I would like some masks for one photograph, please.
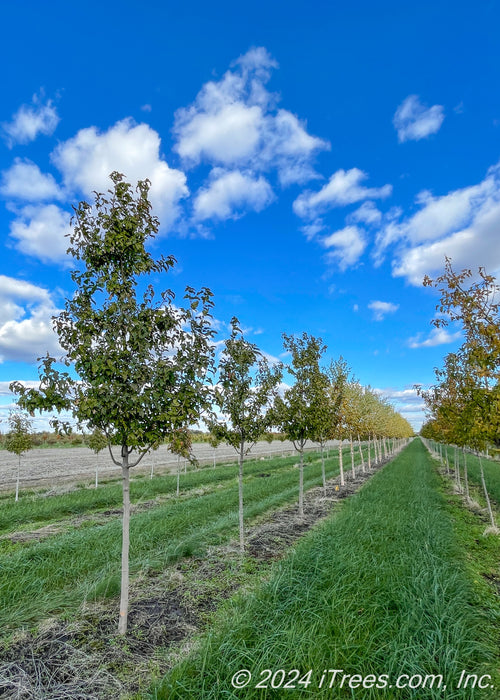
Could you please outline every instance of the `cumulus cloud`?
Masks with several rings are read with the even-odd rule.
[[[71,233],[70,214],[53,204],[38,206],[31,205],[24,208],[20,216],[12,222],[10,229],[10,236],[14,239],[16,248],[25,254],[35,257],[44,262],[57,262],[64,261],[69,243],[67,236]]]
[[[344,206],[368,199],[387,198],[392,192],[392,186],[388,184],[378,188],[368,188],[359,184],[368,177],[366,173],[357,168],[353,168],[347,171],[340,169],[332,175],[328,183],[317,192],[307,191],[298,196],[293,205],[294,212],[302,218],[315,218],[322,212],[332,208]]]
[[[430,333],[428,337],[422,340],[422,334],[418,334],[418,335],[409,339],[408,343],[409,347],[414,349],[424,347],[433,347],[445,344],[449,344],[454,342],[461,338],[461,332],[450,333],[449,331],[443,328],[434,328]]]
[[[423,400],[417,393],[416,388],[408,388],[400,389],[389,387],[391,388],[378,388],[374,389],[374,393],[388,400],[394,407],[396,411],[400,413],[407,419],[414,429],[418,431],[425,419],[425,412],[426,408]]]
[[[243,210],[261,211],[273,200],[274,196],[270,185],[262,176],[256,177],[251,174],[242,172],[238,170],[226,172],[216,168],[212,174],[208,185],[200,189],[194,201],[194,218],[199,221],[211,218],[223,220],[230,218],[237,218]]]
[[[11,121],[2,124],[3,135],[10,149],[16,144],[26,144],[36,139],[39,134],[47,135],[51,135],[55,130],[59,121],[59,117],[55,108],[51,100],[44,100],[43,93],[33,95],[32,101],[30,105],[22,105],[13,116]]]
[[[386,315],[394,313],[399,309],[399,305],[388,302],[380,301],[373,301],[368,304],[368,308],[373,311],[374,316],[374,320],[379,321],[383,321]]]
[[[59,312],[48,290],[44,289],[26,281],[0,275],[0,362],[8,361],[35,362],[37,358],[48,353],[58,356],[64,354],[58,343],[57,337],[52,328],[51,317]]]
[[[147,178],[151,181],[150,198],[155,213],[160,219],[163,231],[169,229],[179,214],[179,201],[188,194],[185,173],[170,167],[160,156],[160,138],[157,132],[145,124],[135,124],[130,118],[118,122],[105,132],[100,132],[95,126],[80,130],[74,137],[60,144],[52,154],[52,160],[62,174],[64,183],[68,189],[81,192],[88,196],[95,190],[105,192],[110,188],[109,174],[113,171],[121,172],[129,182],[134,183]]]
[[[385,220],[376,238],[376,258],[380,261],[389,246],[396,245],[395,256],[393,263],[393,275],[407,278],[414,286],[420,286],[425,275],[431,275],[442,270],[445,256],[450,257],[457,268],[476,268],[487,263],[489,271],[494,272],[500,271],[500,241],[498,234],[500,227],[500,163],[489,169],[485,179],[478,184],[452,191],[443,196],[437,197],[428,192],[420,193],[416,201],[420,209],[412,216],[403,218],[401,210],[396,212]]]
[[[227,168],[244,168],[256,171],[267,171],[275,169],[282,185],[305,181],[316,176],[312,164],[312,157],[320,150],[330,148],[326,141],[308,134],[305,124],[294,114],[284,109],[276,109],[277,97],[268,91],[266,85],[277,63],[263,47],[252,49],[236,61],[220,80],[205,83],[191,106],[177,110],[173,131],[176,139],[175,149],[187,165],[192,167],[202,162]]]
[[[370,225],[378,224],[382,219],[382,214],[372,201],[365,201],[358,209],[348,216],[348,220],[352,222],[358,222]]]
[[[444,108],[440,105],[435,105],[429,108],[421,103],[418,95],[409,95],[397,109],[393,119],[393,123],[398,135],[398,141],[401,143],[410,140],[419,140],[438,132],[444,120]]]
[[[324,247],[329,249],[327,256],[327,261],[337,263],[340,269],[343,271],[356,264],[364,251],[366,247],[366,241],[362,232],[357,226],[348,226],[343,229],[337,231],[321,239],[321,243]]]
[[[0,193],[7,198],[14,199],[24,200],[33,202],[54,199],[59,199],[61,195],[60,189],[55,180],[51,174],[43,174],[35,163],[28,160],[24,160],[16,158],[13,165],[7,170],[2,173],[2,182],[0,188]]]

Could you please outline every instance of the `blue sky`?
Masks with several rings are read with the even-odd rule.
[[[209,286],[215,294],[215,315],[223,338],[232,315],[238,316],[250,339],[273,358],[282,355],[281,332],[320,335],[329,348],[325,361],[343,355],[360,381],[383,391],[417,428],[422,420],[422,406],[411,386],[433,382],[433,369],[460,341],[455,329],[435,331],[430,324],[438,298],[421,284],[423,276],[440,274],[447,254],[457,268],[485,266],[491,274],[500,270],[500,142],[499,43],[500,9],[497,2],[343,3],[322,2],[180,3],[146,2],[25,2],[3,4],[0,50],[4,67],[0,125],[0,220],[2,227],[2,268],[0,272],[0,413],[5,414],[13,400],[6,387],[14,379],[33,381],[37,378],[36,356],[58,349],[49,322],[71,292],[65,237],[73,204],[107,188],[109,173],[116,168],[131,181],[147,177],[152,181],[151,199],[163,225],[153,250],[177,257],[178,266],[167,282],[180,296],[185,286]]]

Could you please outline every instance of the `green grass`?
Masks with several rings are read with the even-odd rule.
[[[43,541],[26,544],[14,551],[8,550],[0,557],[0,627],[4,632],[64,612],[72,615],[83,600],[117,593],[117,579],[120,569],[121,519],[115,518],[103,524],[97,524],[52,536]],[[132,574],[144,570],[158,570],[178,558],[203,551],[209,545],[226,541],[236,533],[238,495],[233,466],[182,475],[183,489],[189,479],[209,479],[213,473],[219,487],[201,497],[186,492],[182,497],[132,515],[130,563]],[[297,499],[298,487],[298,470],[291,466],[296,460],[276,460],[275,469],[271,468],[271,461],[247,465],[244,492],[246,521]],[[306,489],[321,483],[321,463],[316,461],[306,465],[304,482]],[[336,457],[326,463],[329,478],[338,472]],[[147,494],[152,496],[155,486],[154,481],[140,483]],[[263,472],[270,475],[265,478],[254,476]]]
[[[301,540],[295,550],[276,568],[269,581],[251,594],[241,595],[230,601],[213,622],[213,632],[202,639],[197,651],[176,667],[150,694],[155,700],[179,698],[208,699],[305,697],[310,698],[417,698],[498,698],[499,679],[493,668],[498,652],[498,634],[495,628],[500,619],[498,599],[478,572],[481,567],[471,550],[476,534],[465,527],[460,505],[442,492],[441,479],[420,440],[415,440],[397,459],[382,470],[325,523]],[[402,689],[359,689],[318,687],[324,669],[343,669],[345,673],[380,676],[387,673],[393,684],[399,675],[442,675],[447,687],[446,693],[436,688]],[[301,675],[312,669],[311,685],[290,690],[252,688],[264,669],[297,669]],[[478,691],[455,688],[463,669],[470,673],[489,673],[496,677],[497,689]],[[255,681],[243,690],[232,689],[231,678],[240,669],[250,669]],[[500,552],[496,541],[485,546],[495,548],[496,563]]]
[[[64,518],[93,513],[121,507],[122,503],[121,479],[98,487],[79,488],[74,491],[56,496],[45,496],[41,494],[21,494],[18,503],[14,502],[11,496],[2,498],[0,510],[0,534],[8,533],[21,528],[36,527]],[[157,475],[152,478],[137,478],[131,470],[131,501],[135,504],[154,499],[158,496],[176,494],[177,475]],[[206,467],[202,469],[180,474],[180,486],[182,492],[237,478],[235,463],[216,467],[216,469]],[[250,475],[264,471],[288,468],[297,461],[294,456],[263,461],[249,461],[245,465],[245,474]]]
[[[121,479],[106,483],[102,482],[97,489],[93,487],[82,487],[65,494],[46,496],[39,492],[20,493],[19,502],[14,502],[12,494],[4,494],[0,496],[0,536],[19,530],[33,529],[65,519],[85,515],[97,514],[107,510],[121,508],[122,502]],[[152,479],[141,474],[135,475],[132,469],[131,474],[131,502],[137,504],[160,497],[174,496],[176,492],[177,476],[173,474],[165,475],[155,475]],[[237,479],[237,464],[231,463],[189,471],[180,475],[180,488],[182,493],[201,488],[216,488],[219,483]],[[297,462],[298,456],[245,461],[244,471],[247,476],[287,469]],[[330,450],[331,457],[328,461],[328,469],[335,469],[338,462],[337,451]],[[319,453],[307,453],[305,461],[319,459]],[[350,457],[348,449],[344,448],[344,469]],[[364,452],[366,460],[366,446]]]
[[[483,467],[486,485],[491,499],[496,502],[497,508],[500,504],[500,463],[483,457],[481,459]],[[482,488],[481,484],[479,458],[471,453],[466,453],[468,478],[471,483]],[[450,468],[453,469],[454,461],[454,448],[451,446],[444,446],[447,451]],[[460,472],[462,481],[464,474],[464,456],[461,450],[459,450],[460,462]]]

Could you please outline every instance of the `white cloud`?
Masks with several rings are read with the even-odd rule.
[[[208,186],[201,188],[196,197],[194,204],[194,219],[203,220],[210,218],[221,219],[236,218],[244,210],[262,211],[274,198],[272,190],[268,182],[261,176],[257,178],[251,174],[243,173],[239,170],[227,172],[216,169],[212,174]]]
[[[47,290],[22,280],[0,275],[0,308],[2,312],[0,316],[0,361],[35,362],[37,358],[44,355],[48,352],[56,356],[64,354],[58,343],[57,337],[52,328],[51,317],[59,312]]]
[[[215,113],[195,112],[183,123],[182,127],[177,126],[180,136],[177,148],[178,153],[183,159],[190,160],[195,164],[202,159],[227,166],[249,161],[255,153],[260,138],[259,125],[263,117],[261,106],[249,106],[239,103],[222,105]],[[177,122],[181,121],[177,116]]]
[[[500,228],[500,164],[489,169],[484,180],[477,185],[453,191],[441,197],[436,197],[427,192],[421,193],[417,199],[420,209],[414,216],[401,220],[401,211],[387,221],[377,236],[377,248],[376,255],[379,260],[390,245],[397,244],[393,266],[393,275],[405,277],[416,286],[420,286],[425,275],[431,275],[443,269],[445,256],[451,258],[455,268],[477,268],[486,265],[492,273],[500,271],[500,239],[498,235]]]
[[[275,168],[282,185],[305,181],[317,176],[312,167],[311,160],[317,151],[329,148],[328,142],[307,133],[306,126],[292,113],[284,109],[276,109],[277,98],[265,88],[272,71],[278,65],[263,47],[252,49],[237,60],[219,81],[210,81],[203,86],[192,105],[178,110],[175,117],[174,134],[176,138],[175,149],[188,166],[194,166],[203,161],[215,166],[247,168],[257,171],[268,171]]]
[[[425,404],[422,399],[418,394],[415,388],[407,388],[403,389],[391,388],[375,388],[373,391],[379,396],[388,400],[394,407],[397,412],[402,414],[409,422],[416,431],[418,431],[425,419]]]
[[[331,249],[327,255],[327,259],[332,262],[336,262],[342,271],[356,264],[364,251],[366,247],[366,241],[361,230],[355,226],[348,226],[321,239],[321,244],[325,247]]]
[[[59,121],[59,117],[55,108],[51,100],[43,101],[43,93],[33,96],[31,105],[22,105],[14,115],[11,122],[1,124],[6,142],[10,148],[16,144],[26,144],[36,139],[39,134],[50,135],[54,132]]]
[[[358,209],[348,216],[348,220],[355,223],[359,222],[371,225],[379,223],[382,218],[382,214],[372,201],[365,201]]]
[[[435,105],[429,108],[422,104],[417,95],[409,95],[397,109],[393,119],[393,123],[398,135],[398,139],[400,143],[410,140],[419,140],[438,132],[444,120],[444,108],[440,105]]]
[[[280,181],[284,187],[294,183],[300,184],[319,177],[314,170],[311,163],[311,157],[317,150],[324,150],[329,148],[327,142],[308,134],[305,125],[301,123],[297,116],[283,109],[279,109],[275,117],[267,117],[263,129],[263,147],[259,157],[263,168],[266,163],[268,168],[277,167]]]
[[[163,231],[169,229],[178,215],[179,200],[188,195],[185,173],[171,168],[160,156],[160,138],[158,133],[145,124],[135,124],[130,118],[118,122],[107,131],[101,133],[94,127],[82,129],[72,138],[58,146],[52,155],[53,161],[63,175],[64,183],[68,188],[80,191],[89,196],[94,190],[105,192],[110,188],[111,182],[108,177],[113,170],[123,173],[127,181],[134,184],[139,180],[149,179],[151,183],[149,195],[155,213],[160,219]]]
[[[409,339],[408,343],[409,347],[414,349],[424,347],[433,347],[445,344],[449,344],[454,342],[461,338],[461,332],[450,333],[449,331],[443,328],[434,328],[426,339],[422,339],[421,334],[418,335]]]
[[[367,178],[367,174],[357,168],[353,168],[347,171],[340,169],[332,175],[328,183],[317,192],[307,191],[298,196],[293,205],[294,212],[302,218],[314,218],[321,212],[334,207],[344,206],[367,199],[386,198],[392,193],[392,186],[388,184],[378,188],[370,188],[364,187],[360,183]]]
[[[380,301],[373,301],[368,304],[368,308],[373,311],[374,315],[374,320],[378,321],[382,321],[386,315],[394,313],[399,309],[399,305],[388,302]]]
[[[57,199],[61,197],[61,192],[53,176],[49,174],[43,174],[35,163],[28,160],[24,160],[16,158],[13,165],[7,170],[3,172],[2,183],[0,189],[1,194],[7,198],[31,201],[40,201],[52,199]]]
[[[301,230],[305,235],[308,241],[313,239],[326,228],[325,224],[323,220],[318,218],[314,221],[301,227]]]
[[[66,259],[66,251],[69,246],[69,241],[66,236],[71,232],[70,222],[71,218],[70,214],[53,204],[41,206],[28,206],[23,209],[20,217],[11,223],[10,236],[16,241],[15,245],[17,249],[26,254],[35,257],[44,262],[57,262]]]

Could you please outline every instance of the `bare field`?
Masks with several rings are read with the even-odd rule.
[[[76,447],[72,448],[54,448],[32,449],[21,457],[20,488],[45,488],[62,484],[69,484],[77,482],[94,482],[97,457],[88,447]],[[135,473],[168,472],[177,471],[178,457],[172,454],[164,444],[156,452],[147,454],[138,466],[131,471]],[[193,453],[201,465],[212,464],[215,456],[216,462],[225,462],[236,461],[236,452],[232,447],[222,445],[214,449],[206,443],[195,443],[193,447]],[[1,449],[0,454],[0,491],[9,491],[15,488],[18,460],[17,456]],[[263,441],[255,445],[247,459],[270,456],[289,455],[294,452],[293,444],[288,441],[274,441],[270,443]],[[98,455],[99,479],[119,478],[121,474],[120,468],[113,464],[107,450]],[[318,449],[317,443],[309,443],[306,449]],[[119,447],[114,447],[115,455],[119,455]],[[180,459],[180,466],[184,468],[184,460]]]

